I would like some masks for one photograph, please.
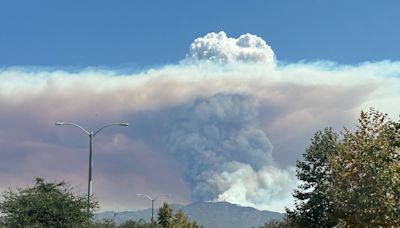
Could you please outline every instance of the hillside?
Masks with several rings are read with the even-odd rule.
[[[171,205],[175,212],[181,209],[188,215],[191,220],[194,220],[208,228],[244,228],[262,225],[266,221],[272,219],[281,219],[284,214],[268,211],[261,211],[251,207],[244,207],[226,202],[210,203],[201,202],[203,203],[195,203],[184,206],[180,205]],[[111,218],[115,215],[115,222],[120,223],[130,219],[136,220],[143,219],[149,221],[151,216],[151,209],[147,209],[145,210],[136,211],[114,212],[111,211],[99,213],[96,216],[97,219]],[[155,218],[158,210],[155,209]]]

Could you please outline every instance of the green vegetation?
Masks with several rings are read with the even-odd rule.
[[[93,215],[93,210],[97,208],[97,203],[91,200],[90,207],[91,211],[87,214],[87,198],[83,196],[76,196],[71,193],[71,189],[67,183],[63,182],[56,183],[54,182],[45,182],[42,178],[37,178],[34,187],[23,189],[19,189],[15,192],[10,190],[3,193],[4,200],[0,202],[0,211],[2,215],[2,224],[6,227],[11,227],[15,228],[22,227],[90,227]]]
[[[119,225],[116,224],[113,219],[107,219],[96,223],[94,227],[99,228],[203,228],[203,226],[199,225],[195,222],[190,221],[188,217],[181,211],[176,212],[178,213],[173,214],[173,210],[168,204],[164,202],[163,206],[159,209],[157,221],[147,223],[143,220],[137,221],[132,220],[128,220],[123,223]]]
[[[158,213],[158,221],[153,223],[148,223],[143,220],[136,221],[130,220],[126,221],[121,224],[117,224],[113,219],[106,219],[100,222],[95,222],[93,211],[98,208],[98,203],[92,199],[90,203],[90,210],[87,214],[87,198],[83,196],[75,196],[67,183],[63,182],[45,182],[42,178],[37,178],[34,187],[23,189],[18,189],[15,192],[10,190],[3,193],[3,201],[0,202],[0,211],[2,215],[0,218],[0,227],[10,227],[14,228],[23,227],[69,227],[112,228],[203,228],[190,220],[181,210],[175,214],[166,202],[160,209]]]
[[[115,219],[106,219],[104,220],[99,222],[95,222],[92,227],[95,228],[163,228],[162,226],[155,223],[148,223],[143,220],[136,221],[132,220],[128,220],[119,225],[113,220]]]
[[[168,204],[164,202],[163,206],[159,209],[158,214],[158,224],[159,224],[163,227],[170,227],[173,221],[173,209],[169,207],[169,205]]]
[[[316,133],[309,147],[303,155],[304,161],[297,162],[297,176],[303,183],[293,192],[296,201],[294,210],[287,210],[287,227],[374,227],[400,227],[400,122],[390,121],[386,115],[371,108],[370,112],[362,112],[355,132],[345,129],[343,135],[343,139],[339,140],[338,134],[329,129]]]
[[[271,220],[267,222],[262,226],[259,228],[291,228],[296,226],[293,226],[289,220],[286,219],[282,221],[280,220]]]
[[[194,222],[190,221],[189,219],[182,210],[179,210],[174,216],[172,208],[170,208],[168,204],[164,202],[163,206],[159,209],[158,216],[158,224],[165,228],[203,228],[203,226],[199,225],[194,221]]]
[[[311,140],[311,144],[303,155],[305,161],[297,161],[297,178],[303,182],[294,192],[293,195],[297,200],[293,211],[287,210],[287,215],[291,222],[301,227],[332,227],[337,223],[333,217],[334,205],[329,196],[333,181],[331,176],[332,172],[332,168],[330,163],[330,159],[337,156],[339,148],[338,134],[334,133],[331,128],[327,128],[323,131],[318,131]]]

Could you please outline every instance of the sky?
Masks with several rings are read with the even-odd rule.
[[[400,18],[398,11],[400,3],[395,0],[374,1],[370,0],[337,1],[315,0],[292,1],[288,0],[217,1],[207,0],[201,2],[183,1],[134,1],[122,0],[117,2],[100,0],[74,1],[57,1],[45,0],[35,1],[5,1],[0,2],[0,25],[1,29],[0,44],[0,66],[7,67],[16,65],[77,67],[98,66],[121,67],[147,67],[175,63],[184,58],[188,47],[194,39],[210,32],[224,31],[231,36],[237,37],[245,33],[255,34],[265,39],[273,48],[281,61],[296,62],[302,60],[329,60],[346,64],[354,64],[367,61],[377,61],[385,59],[399,60],[400,56],[398,22]]]
[[[142,192],[150,195],[169,194],[168,202],[185,204],[198,201],[225,201],[264,210],[282,211],[293,203],[291,192],[298,183],[295,177],[295,165],[315,132],[329,126],[340,132],[344,126],[353,129],[360,111],[373,107],[388,113],[391,118],[398,118],[400,110],[397,104],[400,98],[400,56],[398,23],[400,2],[394,1],[241,1],[56,1],[17,1],[0,2],[0,190],[31,185],[35,177],[69,181],[77,193],[86,194],[88,139],[78,128],[53,125],[57,121],[71,121],[93,131],[106,124],[122,121],[130,123],[129,127],[110,127],[99,133],[94,140],[93,192],[103,210],[133,210],[147,208],[150,202],[135,195]]]

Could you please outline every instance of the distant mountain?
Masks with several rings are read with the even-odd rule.
[[[246,228],[257,227],[263,224],[267,221],[273,219],[279,220],[283,218],[283,214],[269,211],[261,211],[251,207],[245,207],[225,202],[209,203],[203,202],[201,203],[195,203],[185,206],[174,204],[170,206],[177,212],[180,208],[186,213],[191,220],[195,220],[199,224],[201,224],[207,228]],[[104,212],[96,214],[96,219],[114,218],[118,224],[130,219],[136,220],[143,219],[149,222],[151,215],[151,209],[145,209],[147,210],[119,212]],[[155,218],[156,220],[158,209],[154,209]]]

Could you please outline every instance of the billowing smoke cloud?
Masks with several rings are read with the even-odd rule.
[[[240,62],[261,62],[272,65],[274,62],[274,53],[269,45],[261,38],[248,33],[240,36],[239,38],[228,38],[224,31],[217,33],[209,33],[203,37],[195,39],[195,41],[191,44],[189,53],[187,58],[193,60],[205,60],[223,63]]]
[[[174,112],[179,114],[171,117],[174,121],[169,131],[166,141],[168,151],[173,154],[175,158],[184,165],[183,178],[192,190],[192,198],[196,201],[226,201],[243,205],[274,210],[281,209],[282,203],[278,207],[277,202],[287,203],[286,199],[290,198],[291,190],[295,185],[293,174],[277,168],[272,156],[272,145],[260,126],[259,115],[259,104],[255,99],[249,96],[237,94],[217,94],[210,97],[197,99],[192,103]]]
[[[22,187],[32,183],[33,177],[40,176],[52,180],[70,180],[78,191],[85,193],[87,177],[87,138],[78,129],[54,126],[54,121],[71,121],[81,124],[89,129],[94,129],[106,123],[125,120],[131,124],[128,128],[111,128],[101,132],[95,139],[94,156],[93,191],[103,209],[128,210],[148,207],[148,202],[136,197],[135,193],[147,193],[152,195],[171,193],[170,203],[188,203],[192,200],[226,201],[259,208],[283,211],[283,206],[290,206],[290,194],[294,179],[293,167],[302,154],[314,132],[327,126],[340,129],[344,126],[353,126],[360,110],[375,107],[396,118],[400,112],[400,63],[386,61],[347,66],[326,62],[300,63],[285,65],[273,64],[273,52],[268,53],[266,46],[259,45],[260,55],[247,55],[242,43],[218,32],[221,37],[218,45],[207,44],[206,40],[218,34],[208,35],[195,41],[187,58],[192,60],[132,74],[125,74],[111,70],[86,70],[71,72],[56,70],[36,70],[20,68],[0,70],[0,191],[18,186]],[[266,43],[251,35],[245,35],[250,47],[257,47],[253,41],[257,39],[261,45]],[[206,46],[218,51],[205,52]],[[225,47],[221,41],[234,43]],[[225,49],[233,46],[231,52]]]

